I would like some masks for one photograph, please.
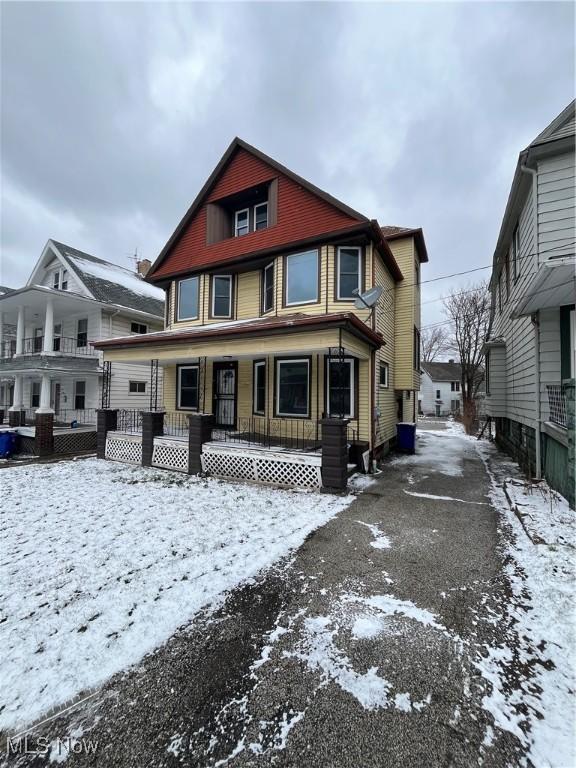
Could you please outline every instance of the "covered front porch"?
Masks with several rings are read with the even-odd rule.
[[[318,477],[326,420],[345,422],[346,464],[368,472],[373,443],[370,413],[373,354],[377,337],[368,327],[322,327],[322,318],[317,318],[314,329],[298,332],[293,323],[282,322],[283,333],[251,335],[235,333],[235,339],[227,337],[230,324],[211,343],[194,343],[199,332],[191,332],[176,345],[176,333],[150,334],[145,341],[110,340],[102,343],[106,367],[121,361],[148,367],[150,377],[150,412],[162,413],[162,422],[154,436],[154,454],[161,465],[160,455],[180,458],[170,463],[170,469],[185,468],[184,444],[187,440],[189,415],[210,416],[210,430],[202,452],[202,470],[216,474],[264,481],[269,461],[315,468]],[[108,458],[130,457],[139,462],[138,439],[144,429],[138,412],[119,411],[114,434],[109,436]],[[154,381],[161,367],[163,371],[163,402],[153,401]],[[129,435],[124,441],[119,435]]]

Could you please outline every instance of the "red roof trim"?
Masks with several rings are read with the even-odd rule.
[[[214,328],[207,326],[201,329],[155,334],[143,334],[132,337],[111,339],[91,343],[96,349],[125,348],[132,348],[140,346],[169,345],[185,341],[209,341],[213,339],[224,339],[243,335],[256,337],[280,331],[285,332],[287,328],[310,330],[331,326],[344,328],[377,348],[381,347],[384,343],[382,336],[367,326],[354,313],[340,313],[328,315],[310,316],[257,320],[252,323],[247,322],[242,325]]]

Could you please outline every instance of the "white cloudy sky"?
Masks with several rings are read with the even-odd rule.
[[[382,3],[378,4],[286,3],[28,3],[2,3],[1,116],[2,201],[0,283],[15,287],[24,281],[49,236],[127,267],[135,247],[142,256],[155,257],[233,136],[237,134],[380,223],[424,227],[430,258],[423,279],[490,263],[518,152],[572,99],[574,90],[574,6],[570,3]],[[450,287],[449,281],[427,287],[424,298],[428,303]],[[440,319],[440,303],[424,304],[424,322]]]

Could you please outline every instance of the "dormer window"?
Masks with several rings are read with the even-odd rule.
[[[250,209],[246,208],[235,212],[235,235],[236,237],[247,234],[250,228],[249,226],[250,222],[249,219]]]
[[[60,271],[56,270],[53,275],[53,288],[55,289],[59,289],[60,287]]]
[[[237,192],[226,197],[211,201],[206,207],[206,244],[213,244],[229,238],[234,238],[258,232],[273,226],[277,223],[278,193],[278,180],[274,179]]]
[[[256,231],[268,228],[268,203],[264,202],[254,207],[254,230]]]

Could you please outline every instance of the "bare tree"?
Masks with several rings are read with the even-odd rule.
[[[421,356],[422,362],[433,362],[450,349],[450,339],[448,331],[443,326],[434,328],[422,329],[421,336]]]
[[[465,291],[456,290],[444,298],[444,312],[451,322],[452,336],[450,346],[458,353],[461,364],[462,419],[467,433],[471,432],[476,413],[475,399],[483,380],[483,344],[489,333],[491,321],[490,304],[490,295],[487,282],[482,282],[469,285]]]

